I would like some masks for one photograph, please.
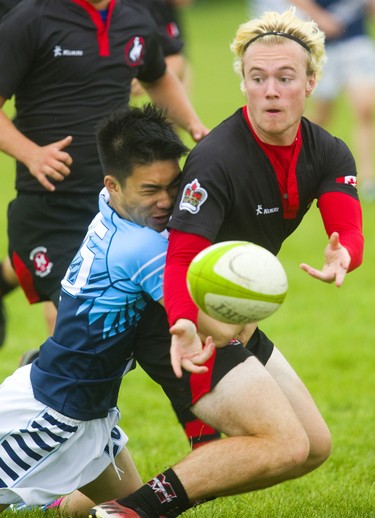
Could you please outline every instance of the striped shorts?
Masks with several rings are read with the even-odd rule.
[[[84,421],[76,420],[65,416],[46,406],[35,399],[30,381],[30,364],[18,369],[0,385],[0,504],[24,503],[28,505],[39,505],[51,502],[57,497],[71,492],[95,480],[114,459],[117,454],[127,443],[127,435],[116,425],[119,420],[119,411],[115,408],[111,410],[106,418]]]

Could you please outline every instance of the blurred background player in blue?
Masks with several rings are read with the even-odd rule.
[[[252,15],[256,16],[267,9],[282,12],[291,5],[297,6],[298,14],[315,20],[326,35],[326,46],[327,62],[324,69],[324,74],[310,101],[309,114],[311,120],[324,127],[328,128],[334,114],[336,100],[341,93],[345,93],[347,101],[352,111],[354,123],[352,129],[353,151],[358,163],[359,175],[358,187],[362,198],[368,201],[375,201],[375,154],[374,150],[375,128],[375,45],[370,29],[370,22],[375,20],[375,0],[248,0],[248,6]]]

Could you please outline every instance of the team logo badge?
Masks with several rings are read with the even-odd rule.
[[[166,25],[166,29],[167,33],[170,38],[176,38],[178,37],[180,33],[177,25],[175,22],[171,22]]]
[[[176,494],[173,488],[169,482],[167,482],[165,476],[162,474],[157,477],[153,478],[152,480],[147,483],[151,488],[161,503],[170,502],[174,498],[176,498]]]
[[[40,277],[44,277],[48,275],[52,268],[53,264],[48,257],[47,253],[47,249],[41,246],[33,249],[30,254],[29,258],[33,263],[36,275]]]
[[[357,180],[356,176],[348,175],[346,176],[336,178],[336,183],[343,183],[351,185],[355,188],[357,185]]]
[[[125,59],[128,65],[132,66],[132,67],[136,66],[140,64],[142,60],[144,51],[144,40],[142,36],[137,36],[130,39],[127,43],[125,47]]]
[[[197,179],[195,179],[192,183],[188,183],[185,187],[182,196],[181,201],[179,206],[180,210],[186,210],[194,214],[198,213],[202,204],[205,202],[208,196],[207,191],[201,187]]]

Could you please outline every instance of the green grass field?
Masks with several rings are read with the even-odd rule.
[[[283,307],[262,325],[296,369],[312,393],[332,432],[334,448],[331,458],[320,469],[306,477],[260,492],[214,501],[185,513],[185,517],[214,518],[375,518],[375,353],[374,349],[375,333],[373,328],[375,300],[375,204],[364,203],[363,207],[366,244],[364,265],[350,275],[341,289],[313,280],[298,268],[302,261],[318,266],[323,265],[323,252],[327,241],[317,208],[313,207],[300,228],[286,243],[280,255],[289,277],[289,292]],[[192,98],[198,112],[210,128],[243,104],[238,79],[232,70],[232,58],[229,47],[238,24],[247,19],[243,0],[202,0],[186,11],[186,28],[189,55],[193,72]],[[122,414],[122,425],[130,437],[129,446],[142,476],[145,480],[177,461],[190,449],[161,389],[138,369],[124,378],[119,403]],[[13,371],[22,352],[41,343],[46,335],[41,305],[29,306],[19,289],[8,296],[6,305],[9,318],[7,342],[0,351],[0,380]],[[0,254],[6,254],[6,208],[13,195],[14,167],[12,160],[0,154],[2,186],[0,193]],[[345,99],[338,99],[338,114],[330,129],[351,144],[350,134],[351,118],[346,109]],[[19,514],[37,517],[39,512]]]

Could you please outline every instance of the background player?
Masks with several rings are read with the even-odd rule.
[[[14,123],[0,110],[0,149],[17,159],[16,199],[11,202],[8,213],[8,228],[10,259],[30,303],[50,300],[57,306],[61,280],[71,259],[80,245],[89,223],[97,211],[97,195],[102,186],[102,174],[95,143],[95,125],[109,110],[128,104],[132,79],[138,77],[154,102],[168,109],[168,114],[175,123],[188,131],[197,141],[208,132],[195,113],[180,82],[173,73],[166,69],[155,23],[147,12],[136,4],[120,0],[52,2],[48,0],[41,5],[33,0],[20,3],[3,18],[0,25],[0,66],[4,67],[0,80],[0,107],[15,94],[17,116]],[[3,297],[14,284],[13,272],[5,267],[0,285],[0,306]],[[5,326],[4,313],[0,312],[0,328]],[[57,39],[53,34],[57,25],[62,32]],[[9,62],[9,52],[14,58]]]

